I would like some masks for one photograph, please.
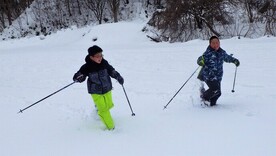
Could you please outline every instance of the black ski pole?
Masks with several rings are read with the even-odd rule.
[[[234,93],[236,91],[234,90],[236,78],[237,70],[237,66],[235,69],[235,73],[234,77],[233,86],[232,93]]]
[[[132,116],[135,116],[135,113],[133,111],[130,103],[127,95],[125,89],[123,85],[122,86],[123,90],[129,105],[130,109],[132,113]]]
[[[73,82],[64,87],[49,95],[34,103],[22,109],[19,109],[21,110],[17,113],[24,113],[22,112],[29,108],[33,106],[46,99],[55,94],[68,87],[75,83],[76,82]]]
[[[167,108],[167,107],[174,98],[185,85],[196,72],[199,68],[201,66],[198,66],[194,72],[192,74],[180,88],[170,100],[166,105],[165,105],[163,110]]]

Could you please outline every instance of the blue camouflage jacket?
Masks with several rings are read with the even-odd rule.
[[[203,59],[204,60],[204,64],[199,74],[198,78],[203,81],[221,81],[223,76],[223,63],[225,62],[232,63],[237,59],[229,55],[221,48],[218,49],[218,51],[216,51],[212,48],[209,45],[206,50],[203,54],[203,55],[198,58],[198,61]]]

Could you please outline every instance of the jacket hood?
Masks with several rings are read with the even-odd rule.
[[[85,58],[85,62],[87,63],[94,62],[91,60],[89,55],[88,54]]]

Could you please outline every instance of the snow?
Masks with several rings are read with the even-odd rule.
[[[209,41],[195,40],[184,43],[153,43],[141,31],[146,22],[136,21],[133,22],[122,22],[114,24],[107,24],[79,29],[74,28],[61,31],[48,37],[37,37],[5,41],[0,41],[0,66],[1,70],[0,85],[0,99],[1,103],[0,116],[1,127],[0,132],[0,156],[51,156],[82,156],[95,155],[99,156],[116,155],[140,156],[144,155],[173,156],[193,155],[202,156],[219,156],[223,155],[236,156],[272,156],[276,155],[276,87],[275,83],[276,37],[264,37],[256,39],[236,38],[221,40],[221,47],[240,60],[241,64],[238,68],[235,89],[235,93],[231,92],[233,84],[235,65],[224,63],[224,77],[222,83],[222,94],[216,107],[201,107],[199,100],[199,83],[196,78],[198,71],[196,73],[175,97],[164,111],[163,108],[183,84],[197,68],[196,60],[206,49]],[[74,84],[67,88],[19,114],[17,112],[63,87],[71,83],[73,75],[81,66],[87,53],[87,49],[94,44],[102,46],[104,56],[115,69],[119,71],[126,81],[124,85],[136,117],[132,115],[121,85],[113,79],[113,98],[115,105],[111,112],[117,128],[113,131],[107,131],[97,117],[91,96],[87,92],[86,83]],[[93,42],[94,37],[98,40]]]

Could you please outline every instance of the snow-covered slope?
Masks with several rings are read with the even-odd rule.
[[[37,37],[25,39],[5,41],[0,42],[0,67],[1,71],[0,84],[0,100],[1,104],[0,115],[0,156],[50,156],[89,156],[93,155],[102,156],[112,155],[121,156],[144,156],[148,155],[157,156],[177,156],[190,155],[213,156],[232,155],[239,156],[276,156],[276,105],[275,82],[276,38],[242,39],[234,38],[220,41],[222,48],[240,60],[241,65],[238,69],[235,89],[235,93],[231,92],[233,83],[235,68],[233,64],[224,64],[224,77],[222,83],[222,94],[217,107],[207,108],[201,107],[199,102],[198,81],[195,74],[164,111],[163,108],[181,86],[197,68],[196,59],[205,51],[209,41],[195,40],[184,43],[152,43],[141,31],[145,23],[136,21],[131,23],[125,22],[114,24],[106,24],[74,30],[65,30],[44,38]],[[111,112],[115,121],[116,127],[115,131],[106,131],[96,115],[93,102],[86,89],[86,83],[72,85],[68,88],[28,109],[22,114],[16,114],[19,110],[37,101],[72,82],[72,76],[84,62],[88,47],[95,44],[102,46],[104,56],[115,69],[119,71],[125,80],[125,88],[136,116],[132,116],[122,88],[117,82],[113,80],[113,98],[115,105]],[[93,41],[97,37],[97,41]]]

